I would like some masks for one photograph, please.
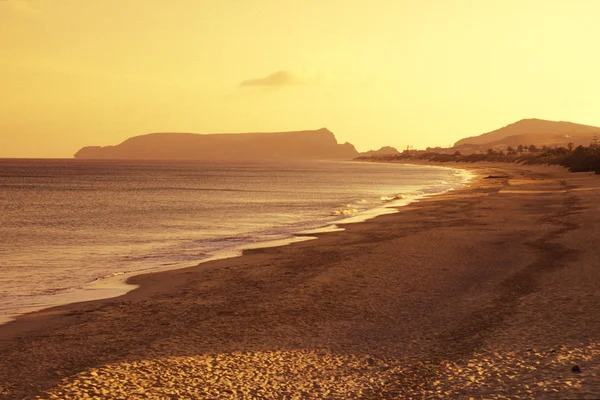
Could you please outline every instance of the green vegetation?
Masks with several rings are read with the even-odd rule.
[[[545,146],[539,148],[534,145],[520,145],[516,148],[507,147],[505,151],[496,151],[490,148],[484,153],[475,153],[463,155],[458,151],[450,153],[407,151],[397,155],[372,157],[360,157],[356,160],[371,161],[397,161],[421,160],[433,162],[460,162],[464,163],[483,162],[493,162],[518,163],[530,165],[535,164],[561,165],[567,168],[572,172],[578,172],[593,171],[600,175],[600,144],[596,137],[588,147],[582,146],[574,147],[571,143],[566,147],[558,147],[552,148]]]

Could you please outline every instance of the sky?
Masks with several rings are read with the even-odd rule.
[[[329,128],[340,142],[351,142],[360,152],[389,145],[402,149],[447,146],[462,138],[490,131],[524,118],[559,120],[600,126],[600,23],[600,1],[589,0],[177,0],[0,0],[0,157],[70,157],[84,145],[115,145],[129,137],[152,132],[232,133],[284,131]]]

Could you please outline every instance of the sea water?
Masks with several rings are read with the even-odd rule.
[[[118,295],[127,291],[122,282],[127,277],[135,274],[191,266],[210,258],[238,254],[240,249],[305,239],[309,232],[334,228],[342,222],[358,220],[394,211],[390,206],[404,205],[422,196],[443,192],[466,185],[470,174],[458,169],[413,165],[318,161],[228,162],[134,161],[20,160],[0,159],[0,324],[20,314],[60,304]]]

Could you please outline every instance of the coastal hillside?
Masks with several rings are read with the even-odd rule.
[[[364,152],[358,154],[358,157],[370,157],[389,156],[393,156],[401,153],[396,148],[389,146],[385,146],[383,147],[382,147],[378,150],[371,150]]]
[[[338,144],[334,134],[326,128],[316,130],[269,133],[213,134],[173,133],[153,133],[130,138],[115,146],[88,146],[79,150],[73,157],[80,159],[185,159],[208,160],[241,160],[264,159],[351,159],[359,154],[351,143]]]
[[[528,145],[532,144],[539,146],[566,145],[567,143],[582,144],[588,144],[595,134],[600,134],[600,127],[591,126],[562,121],[558,122],[539,119],[524,119],[499,129],[476,136],[464,138],[455,143],[454,148],[460,149],[461,147],[470,146],[492,147],[497,146],[514,146],[519,144]]]

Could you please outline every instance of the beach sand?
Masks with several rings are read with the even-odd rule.
[[[48,398],[59,399],[104,398],[140,399],[217,398],[367,398],[600,398],[600,235],[600,177],[588,174],[571,174],[560,168],[478,164],[472,167],[478,174],[471,187],[426,198],[395,213],[345,227],[345,231],[320,234],[318,239],[275,248],[250,250],[242,257],[211,262],[191,268],[138,276],[130,280],[141,287],[121,297],[54,308],[24,316],[0,328],[0,398]],[[487,175],[509,177],[483,179]],[[571,372],[576,364],[582,372]]]

